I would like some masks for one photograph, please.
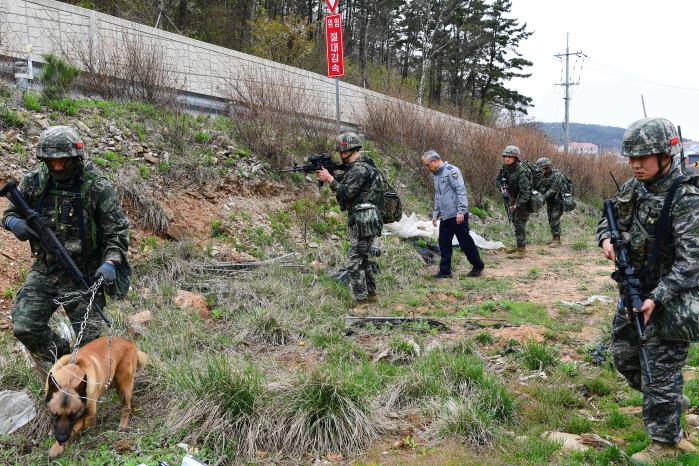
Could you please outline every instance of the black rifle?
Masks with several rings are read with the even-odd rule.
[[[30,207],[13,181],[9,181],[0,191],[0,196],[5,196],[18,208],[19,212],[29,225],[36,233],[41,246],[47,254],[55,256],[64,269],[70,274],[75,284],[85,291],[89,290],[90,286],[80,270],[56,235],[54,231],[46,225],[40,215]],[[112,323],[98,307],[96,309],[101,318],[111,327]]]
[[[509,223],[512,223],[512,217],[510,209],[511,199],[507,185],[507,178],[503,176],[503,177],[499,179],[498,186],[500,190],[503,200],[505,208],[505,211],[507,215]]]
[[[681,128],[679,125],[677,127],[679,139],[680,148],[680,152],[681,168],[680,166],[681,173],[686,174],[687,171],[685,154],[683,144],[683,142]]]
[[[645,349],[645,341],[643,314],[634,310],[641,310],[644,301],[641,292],[641,283],[631,262],[627,247],[623,241],[616,216],[613,200],[605,200],[604,205],[605,216],[607,220],[612,243],[616,257],[615,262],[616,269],[611,277],[620,284],[623,303],[629,318],[633,323],[639,338],[641,362],[648,378],[649,383],[652,383],[652,378]]]
[[[512,215],[510,210],[511,198],[509,192],[507,188],[503,187],[502,189],[501,187],[501,192],[505,208],[509,223],[512,223]]]
[[[327,154],[320,154],[316,155],[312,155],[307,158],[306,164],[302,165],[297,165],[294,163],[293,167],[281,170],[284,172],[291,172],[314,173],[318,172],[321,168],[325,168],[330,174],[334,174],[335,171],[345,171],[349,169],[349,165],[345,164],[340,164],[333,162],[331,156]],[[318,180],[318,186],[321,190],[323,182]]]

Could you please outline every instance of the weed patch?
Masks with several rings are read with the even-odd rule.
[[[521,351],[518,356],[520,361],[525,368],[532,370],[540,370],[552,367],[559,363],[559,357],[558,350],[554,347],[534,341],[529,341],[524,344]]]

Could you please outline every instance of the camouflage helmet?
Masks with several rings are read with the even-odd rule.
[[[520,158],[521,154],[520,150],[517,146],[513,145],[507,145],[503,151],[502,156],[505,156],[514,157],[518,159]]]
[[[537,159],[536,164],[538,168],[549,167],[551,166],[551,161],[549,158],[545,157],[540,157],[542,158]]]
[[[361,141],[359,137],[356,133],[350,132],[346,132],[339,135],[336,140],[335,150],[339,152],[343,152],[361,149],[362,145]]]
[[[84,154],[83,148],[84,146],[83,142],[76,131],[72,127],[66,126],[53,126],[48,128],[41,134],[37,148],[37,158],[42,159],[50,159],[61,158],[78,157],[82,158]]]
[[[634,122],[626,129],[623,139],[621,155],[625,157],[638,157],[655,154],[665,154],[673,156],[680,152],[680,143],[677,131],[673,124],[669,120],[662,118],[646,118]]]

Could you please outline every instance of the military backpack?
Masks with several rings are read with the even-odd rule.
[[[563,211],[568,212],[574,210],[576,206],[576,202],[574,196],[574,186],[571,179],[564,173],[560,172],[563,177],[564,181],[562,192],[562,197]]]
[[[538,191],[533,188],[530,197],[528,209],[530,213],[535,213],[543,206],[544,202],[543,195]],[[540,171],[535,165],[528,161],[523,159],[519,159],[527,174],[531,186],[534,186],[535,181],[540,177]]]
[[[382,223],[385,224],[397,222],[402,218],[402,203],[399,196],[393,187],[389,182],[386,174],[376,167],[372,166],[374,173],[371,178],[371,182],[378,191],[376,196],[376,205],[380,208],[382,215]]]

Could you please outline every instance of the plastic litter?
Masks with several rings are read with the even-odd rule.
[[[187,454],[183,459],[181,465],[182,466],[207,466],[205,463],[201,462],[195,458],[195,457],[190,454]]]
[[[434,240],[438,240],[439,223],[434,227],[431,221],[427,220],[420,220],[414,212],[410,215],[403,214],[400,221],[384,225],[383,234],[389,236],[395,236],[407,239],[407,238],[422,237]],[[470,234],[478,248],[490,250],[504,248],[505,246],[501,241],[489,241],[484,238],[470,229]],[[452,244],[458,245],[458,240],[454,237]]]
[[[28,423],[36,417],[36,410],[32,401],[26,393],[22,392],[5,390],[0,392],[0,435],[8,435]]]

